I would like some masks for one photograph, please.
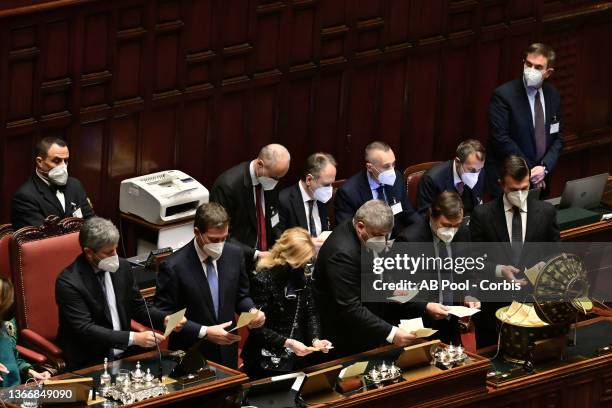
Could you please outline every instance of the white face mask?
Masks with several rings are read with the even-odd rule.
[[[366,248],[372,251],[378,255],[388,251],[391,247],[393,243],[393,240],[387,240],[385,236],[379,236],[373,237],[368,239],[365,243]]]
[[[378,176],[378,181],[382,184],[390,186],[393,186],[396,180],[396,175],[395,170],[396,169],[392,168],[381,172]]]
[[[474,188],[478,181],[479,176],[480,172],[474,173],[469,172],[465,172],[461,175],[461,179],[465,185],[472,189]]]
[[[323,203],[327,203],[331,198],[333,194],[333,188],[330,184],[330,186],[326,186],[320,187],[314,190],[314,198],[318,201],[322,202]]]
[[[438,238],[442,241],[446,243],[450,243],[452,241],[458,230],[458,228],[454,227],[439,227],[436,231],[435,233]],[[432,229],[433,231],[433,226]]]
[[[119,268],[120,264],[119,263],[119,259],[118,255],[114,255],[109,257],[107,257],[99,261],[97,266],[100,270],[112,273],[116,272]]]
[[[258,176],[258,180],[262,186],[263,190],[273,190],[276,186],[278,182],[278,180],[268,177],[264,176],[260,176],[259,178]]]
[[[529,87],[536,88],[540,88],[543,82],[543,72],[532,67],[524,66],[524,70],[523,74],[525,83]]]
[[[523,205],[527,199],[528,195],[528,191],[526,190],[521,190],[517,191],[512,191],[508,193],[506,193],[506,197],[509,202],[514,206],[515,206],[522,209]]]
[[[62,186],[66,185],[68,177],[68,172],[66,164],[61,164],[51,169],[47,174],[47,176],[50,182],[55,185]]]
[[[218,260],[221,256],[223,251],[224,245],[225,242],[221,242],[217,243],[208,243],[203,246],[203,251],[214,260]]]

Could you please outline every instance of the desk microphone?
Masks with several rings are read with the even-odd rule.
[[[161,351],[159,345],[159,343],[156,338],[153,324],[151,316],[149,310],[148,305],[146,300],[142,294],[139,289],[139,293],[142,300],[145,306],[145,308],[149,321],[152,334],[153,332],[154,339],[158,353],[159,362],[158,367],[158,377],[161,384],[162,381],[163,372],[162,367],[162,356]]]

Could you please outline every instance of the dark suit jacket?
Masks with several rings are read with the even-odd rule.
[[[519,78],[508,82],[496,88],[489,105],[489,146],[486,164],[487,170],[487,175],[490,185],[495,186],[498,178],[498,167],[508,155],[517,155],[523,157],[531,168],[542,163],[550,173],[556,164],[563,147],[563,124],[561,120],[560,94],[554,86],[545,81],[542,86],[545,104],[545,125],[547,138],[546,153],[542,159],[536,158],[536,143],[535,145],[533,118],[523,79]],[[560,129],[558,133],[550,133],[551,123],[560,123]],[[496,196],[500,194],[498,188]]]
[[[511,265],[512,258],[510,241],[505,216],[502,196],[475,208],[470,219],[470,233],[472,242],[495,242],[506,243],[498,255],[503,259],[495,259],[496,264]],[[556,208],[549,203],[528,197],[527,218],[525,236],[525,242],[560,242],[560,233],[556,218]],[[522,252],[520,266],[532,267],[541,258],[542,254],[538,249],[528,246]]]
[[[427,171],[421,178],[418,185],[417,206],[419,213],[426,214],[431,204],[439,194],[446,191],[455,192],[453,166],[455,162],[453,159],[445,162],[438,164]],[[481,169],[477,183],[472,190],[468,186],[464,186],[464,191],[462,197],[464,205],[464,214],[469,215],[475,206],[479,205],[482,201],[485,188],[485,170]]]
[[[359,208],[366,202],[374,198],[368,180],[366,170],[362,170],[351,177],[338,189],[334,200],[336,224],[339,224],[348,219],[352,219]],[[393,186],[385,186],[385,190],[387,198],[391,205],[395,202],[401,203],[403,211],[395,215],[395,222],[392,234],[393,238],[400,231],[407,226],[422,222],[421,216],[413,209],[407,196],[406,187],[403,176],[399,171],[395,170],[396,174],[396,180]]]
[[[69,370],[72,370],[97,364],[109,355],[111,348],[127,349],[128,345],[131,318],[150,327],[150,325],[143,299],[134,281],[130,263],[121,258],[119,271],[111,274],[121,327],[120,331],[113,330],[111,317],[106,298],[98,278],[84,255],[81,255],[61,273],[56,280],[56,300],[59,311],[58,343],[61,348]],[[151,306],[150,311],[155,328],[163,331],[163,322],[165,315]]]
[[[255,265],[253,261],[257,239],[257,227],[256,208],[251,177],[249,172],[250,160],[228,169],[219,176],[212,187],[210,201],[219,203],[225,208],[231,218],[229,232],[229,240],[243,248],[246,265],[249,270]],[[266,235],[269,250],[273,245],[280,234],[279,225],[271,227],[271,218],[278,213],[278,191],[275,189],[264,192],[265,203]]]
[[[301,227],[308,230],[308,220],[298,181],[298,183],[284,189],[279,194],[279,203],[280,229],[283,231],[292,227]],[[330,230],[330,226],[328,216],[326,204],[318,201],[317,204],[322,231]]]
[[[245,268],[241,248],[230,243],[225,244],[222,255],[217,261],[217,269],[219,280],[219,319],[215,315],[211,294],[205,273],[194,246],[194,241],[191,241],[161,263],[157,279],[156,298],[155,303],[158,308],[169,314],[185,308],[188,322],[180,332],[173,333],[170,337],[169,348],[187,350],[199,340],[198,335],[202,325],[211,326],[234,320],[234,314],[248,311],[255,306],[249,295],[249,280]],[[232,368],[237,368],[237,344],[222,347],[204,339],[201,344],[201,350],[206,358]]]
[[[72,216],[75,211],[80,208],[84,219],[95,215],[87,199],[87,195],[79,181],[73,177],[69,177],[64,191],[66,209],[64,210],[51,187],[46,184],[35,172],[14,194],[12,200],[12,210],[11,219],[14,230],[27,226],[38,226],[42,225],[45,218],[50,215],[56,215],[61,219]]]
[[[320,249],[315,266],[313,292],[315,301],[321,313],[322,336],[334,344],[334,357],[359,353],[386,344],[386,338],[392,330],[392,324],[400,323],[395,321],[397,305],[389,303],[362,303],[361,298],[361,243],[352,224],[352,220],[348,219],[336,227]],[[407,311],[406,314],[417,313]]]

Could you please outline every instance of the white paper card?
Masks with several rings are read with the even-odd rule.
[[[463,306],[448,306],[448,313],[456,316],[461,318],[464,317],[471,316],[479,312],[481,310],[474,308],[470,308]]]
[[[324,241],[331,235],[332,231],[322,231],[317,238],[320,241]]]
[[[169,314],[168,320],[164,334],[164,337],[167,337],[174,329],[180,322],[183,318],[185,314],[186,310],[186,308],[183,309],[178,311],[170,315]]]
[[[551,134],[560,132],[559,131],[559,122],[551,124],[550,128],[550,132]]]
[[[368,362],[364,361],[362,362],[358,362],[351,365],[343,369],[339,374],[339,378],[342,379],[356,377],[363,374],[367,368]]]
[[[72,215],[73,217],[82,218],[83,218],[83,214],[82,213],[81,208],[79,208],[75,210]]]
[[[393,204],[391,207],[393,214],[394,215],[395,215],[403,211],[401,202],[400,202]]]
[[[277,226],[279,222],[279,214],[277,213],[271,217],[271,227],[273,228]]]
[[[402,291],[396,295],[393,296],[386,299],[399,303],[405,303],[413,299],[419,292],[418,290],[413,290],[411,291]]]

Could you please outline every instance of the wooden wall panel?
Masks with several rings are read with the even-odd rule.
[[[62,135],[71,145],[70,173],[82,179],[98,213],[117,219],[119,183],[123,178],[178,167],[210,186],[221,171],[255,155],[261,145],[273,141],[287,144],[293,156],[292,166],[285,183],[295,182],[307,154],[320,150],[334,153],[340,164],[338,178],[346,178],[363,166],[363,146],[377,137],[393,145],[400,166],[451,157],[458,141],[470,137],[487,140],[487,106],[495,86],[520,75],[524,49],[531,41],[547,41],[557,50],[559,63],[552,80],[562,93],[568,144],[553,180],[553,190],[558,193],[566,180],[612,169],[612,42],[612,1],[504,0],[409,0],[126,0],[122,1],[82,0],[10,0],[0,4],[0,178],[0,222],[8,221],[11,194],[32,172],[32,145],[44,135]]]

